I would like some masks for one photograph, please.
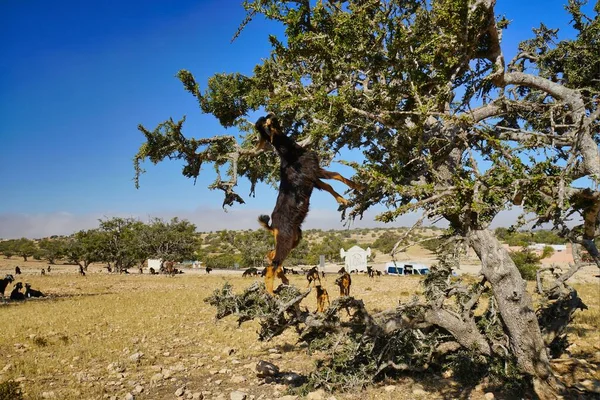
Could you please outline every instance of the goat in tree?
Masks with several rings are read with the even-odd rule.
[[[279,277],[285,285],[288,281],[281,266],[289,254],[299,243],[302,237],[301,225],[306,217],[309,209],[309,201],[314,188],[327,191],[342,205],[346,205],[347,201],[328,184],[324,183],[321,179],[334,179],[344,183],[353,189],[360,190],[360,186],[335,172],[327,171],[320,167],[317,153],[299,146],[294,140],[283,133],[280,125],[274,114],[270,113],[265,117],[260,117],[255,126],[260,135],[258,148],[264,148],[268,142],[273,146],[280,159],[280,181],[279,192],[275,207],[270,217],[266,215],[259,216],[259,223],[266,229],[272,232],[275,240],[275,249],[268,254],[269,264],[266,271],[265,282],[268,293],[273,294],[273,284],[275,276]]]

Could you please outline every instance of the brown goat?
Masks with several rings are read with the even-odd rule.
[[[325,302],[327,302],[327,307],[331,306],[330,305],[330,302],[328,293],[326,289],[320,285],[316,285],[315,288],[316,288],[317,298],[317,312],[324,312],[325,308]]]
[[[321,284],[321,282],[318,270],[316,266],[310,269],[307,273],[308,286],[306,287],[310,287],[311,283],[314,283],[314,286],[317,286],[317,280],[319,283],[319,287]]]
[[[344,272],[341,276],[336,279],[335,284],[339,286],[340,290],[340,296],[350,296],[351,276],[346,272]]]
[[[300,146],[291,138],[284,134],[274,114],[269,114],[265,117],[260,117],[255,126],[260,135],[258,148],[264,148],[268,142],[273,146],[280,159],[280,181],[279,192],[275,207],[270,217],[266,215],[259,216],[259,223],[274,234],[276,248],[267,255],[269,262],[265,278],[265,282],[268,293],[273,294],[273,285],[275,276],[279,277],[285,285],[288,281],[281,266],[289,254],[298,244],[302,237],[301,225],[306,217],[309,209],[309,202],[314,188],[327,191],[342,205],[348,204],[346,200],[329,185],[325,183],[320,179],[334,179],[344,183],[353,189],[359,190],[360,186],[342,176],[338,173],[327,171],[320,167],[317,153]]]

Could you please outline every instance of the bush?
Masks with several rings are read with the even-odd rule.
[[[540,263],[541,258],[534,253],[528,249],[522,249],[524,250],[514,252],[510,252],[510,256],[513,261],[519,270],[523,279],[528,280],[535,280],[537,271],[539,269]]]
[[[1,383],[0,384],[0,400],[22,400],[23,398],[19,383],[12,381],[6,381]]]

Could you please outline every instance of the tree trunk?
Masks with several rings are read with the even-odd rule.
[[[468,240],[482,262],[482,270],[483,274],[492,286],[495,299],[496,299],[502,320],[507,329],[510,340],[512,352],[516,356],[518,364],[524,373],[531,375],[534,379],[537,394],[544,398],[552,398],[556,393],[553,388],[556,384],[554,380],[545,345],[533,306],[532,299],[526,288],[526,284],[508,253],[501,245],[493,233],[488,230],[475,230],[470,232]]]

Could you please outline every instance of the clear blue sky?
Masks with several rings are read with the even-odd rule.
[[[139,191],[134,188],[132,158],[144,138],[136,127],[139,122],[150,128],[169,117],[178,118],[187,114],[186,134],[193,136],[211,136],[225,132],[213,117],[201,114],[194,98],[186,92],[174,76],[179,69],[190,69],[202,85],[214,73],[235,71],[250,74],[254,65],[269,54],[267,34],[282,31],[278,25],[259,19],[252,22],[234,43],[229,42],[245,15],[239,1],[223,0],[88,0],[1,0],[0,5],[0,171],[3,189],[0,198],[0,237],[35,236],[70,233],[77,229],[95,226],[95,219],[104,215],[188,217],[203,230],[211,230],[204,225],[213,220],[215,229],[251,227],[258,213],[270,213],[275,201],[276,191],[264,186],[258,187],[256,199],[246,198],[248,204],[226,214],[221,211],[222,193],[205,189],[212,176],[210,170],[195,184],[181,175],[179,162],[169,162],[154,166],[147,163]],[[568,17],[560,0],[506,1],[498,0],[497,13],[504,14],[514,22],[504,34],[505,55],[513,56],[517,42],[530,36],[531,29],[542,21],[552,27],[559,27],[569,34]],[[312,202],[313,226],[339,227],[336,202],[328,194],[316,193]],[[244,185],[239,194],[248,194]]]

